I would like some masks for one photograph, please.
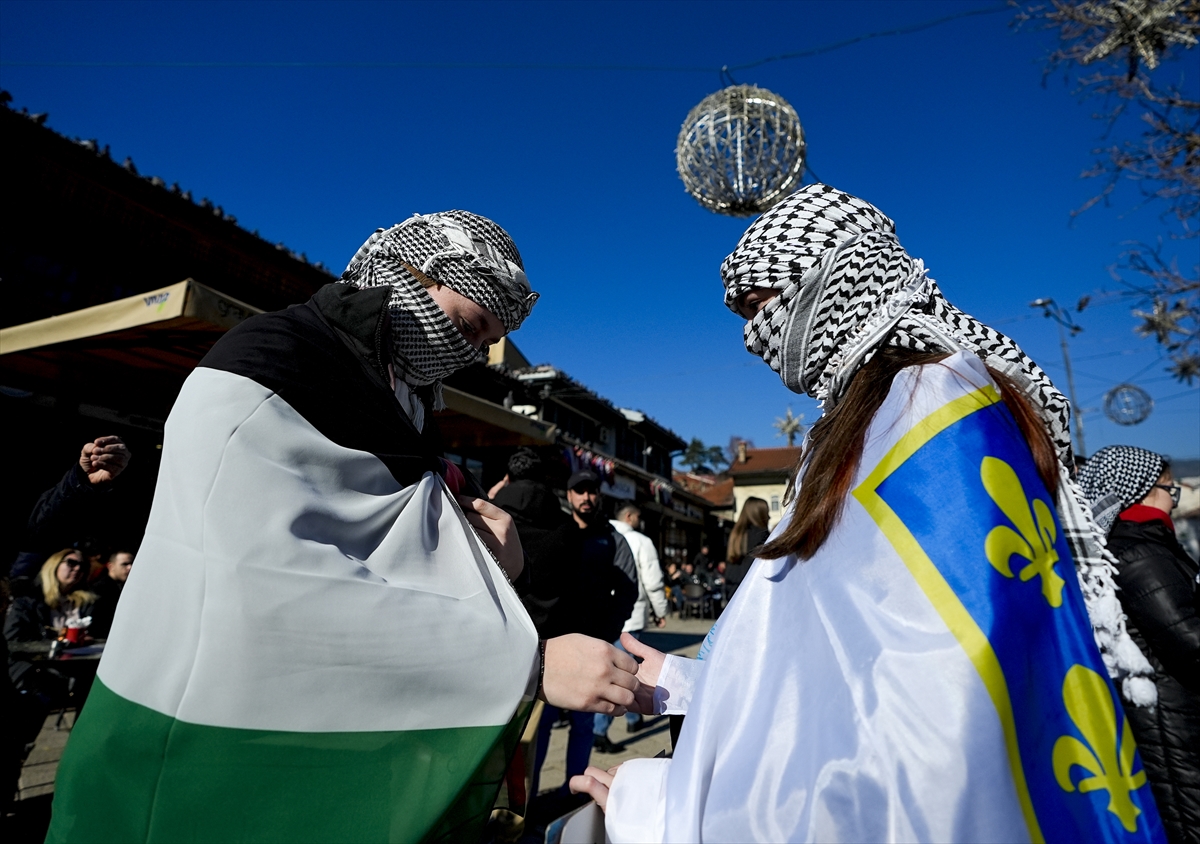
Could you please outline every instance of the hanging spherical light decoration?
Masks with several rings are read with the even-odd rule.
[[[1146,391],[1134,385],[1125,383],[1119,385],[1106,392],[1104,403],[1105,414],[1110,420],[1120,425],[1129,426],[1140,424],[1149,416],[1153,408],[1153,399]]]
[[[687,191],[702,205],[712,211],[733,216],[750,216],[762,213],[799,188],[805,169],[806,142],[798,115],[788,102],[774,92],[751,85],[732,85],[705,98],[688,113],[678,137],[676,148],[677,169]]]

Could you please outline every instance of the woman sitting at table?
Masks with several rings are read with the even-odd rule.
[[[13,583],[14,599],[6,615],[4,629],[4,637],[10,641],[54,640],[70,621],[88,617],[97,596],[84,588],[84,558],[78,550],[65,549],[50,555],[42,566],[36,579],[18,579]]]

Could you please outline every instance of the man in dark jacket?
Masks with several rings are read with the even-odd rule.
[[[135,555],[131,551],[119,550],[110,554],[105,564],[105,570],[97,580],[92,584],[91,589],[97,596],[97,600],[92,610],[92,623],[88,631],[94,638],[106,638],[111,629],[117,605],[131,570]]]
[[[1197,563],[1189,558],[1175,536],[1170,514],[1180,495],[1166,460],[1153,452],[1126,446],[1110,446],[1097,452],[1080,473],[1081,485],[1093,503],[1093,510],[1102,529],[1108,528],[1107,546],[1119,563],[1114,578],[1130,636],[1153,665],[1158,698],[1156,708],[1125,707],[1169,840],[1174,844],[1200,842],[1200,619],[1196,605]]]
[[[567,499],[572,510],[572,521],[547,535],[538,553],[531,558],[532,578],[528,594],[523,598],[541,638],[547,639],[576,632],[608,642],[617,641],[638,595],[636,563],[627,542],[609,525],[600,506],[599,477],[587,468],[573,474],[568,481]],[[593,744],[593,715],[574,711],[571,716],[567,755],[567,779],[586,770]],[[541,766],[546,756],[552,725],[560,716],[560,708],[547,705],[539,725],[532,793],[537,794]]]

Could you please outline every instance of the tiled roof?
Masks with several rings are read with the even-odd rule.
[[[678,486],[702,498],[717,508],[732,507],[734,503],[734,479],[726,477],[698,475],[693,473],[675,472],[673,476],[673,482]]]
[[[734,461],[726,473],[732,476],[776,472],[785,477],[792,471],[800,457],[801,447],[781,447],[779,448],[746,448],[746,462]]]

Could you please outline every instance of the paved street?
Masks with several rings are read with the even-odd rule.
[[[669,720],[665,717],[648,719],[645,726],[636,733],[629,735],[624,717],[615,718],[608,732],[612,741],[623,746],[622,752],[614,754],[603,754],[593,751],[591,765],[608,768],[630,759],[653,757],[663,750],[670,751]],[[643,642],[664,652],[693,658],[714,621],[710,619],[680,619],[672,616],[663,630],[648,630],[643,637]],[[560,728],[552,731],[550,749],[541,775],[541,791],[557,788],[565,779],[565,761],[568,729]]]

